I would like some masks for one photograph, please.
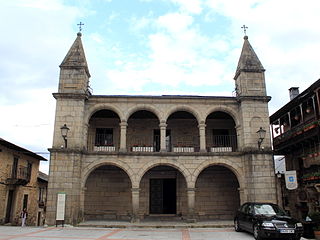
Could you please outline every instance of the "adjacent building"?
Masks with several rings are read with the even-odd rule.
[[[39,184],[39,178],[44,178],[45,174],[39,172],[39,165],[40,161],[47,161],[46,159],[24,148],[20,147],[1,138],[0,139],[0,216],[0,224],[9,224],[16,225],[21,223],[20,214],[22,209],[26,208],[28,212],[27,225],[43,225],[44,211],[45,202],[39,201],[40,189],[47,188],[47,180],[40,180],[42,184]]]
[[[92,95],[89,86],[90,74],[79,32],[74,42],[60,66],[60,74],[58,92],[53,94],[56,101],[56,110],[53,143],[50,153],[50,168],[47,205],[47,221],[49,225],[55,224],[57,218],[68,224],[76,224],[85,220],[110,219],[137,221],[156,216],[163,216],[192,221],[207,220],[232,219],[235,211],[241,203],[248,201],[277,202],[275,178],[270,138],[268,104],[270,99],[266,91],[264,69],[245,35],[242,50],[234,78],[236,97],[164,95],[160,96]],[[57,208],[58,194],[64,195],[60,200]]]
[[[273,134],[273,141],[274,151],[276,155],[281,155],[285,156],[286,170],[288,171],[293,170],[297,172],[298,188],[294,190],[286,190],[285,183],[283,177],[280,180],[282,184],[282,194],[281,196],[284,208],[290,211],[293,216],[304,219],[308,213],[320,211],[319,197],[320,187],[320,147],[319,143],[320,133],[320,120],[319,115],[320,107],[320,78],[300,94],[299,87],[294,87],[289,89],[290,97],[290,101],[276,112],[270,118],[271,126]]]

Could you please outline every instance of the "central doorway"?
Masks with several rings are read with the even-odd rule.
[[[172,178],[168,179],[150,179],[150,214],[176,214],[176,180],[175,178]]]

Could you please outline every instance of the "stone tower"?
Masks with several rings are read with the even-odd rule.
[[[242,123],[239,127],[239,131],[244,136],[242,139],[242,150],[244,154],[244,163],[248,173],[247,178],[248,183],[251,187],[249,189],[248,200],[257,201],[266,199],[268,194],[274,194],[275,183],[273,178],[274,174],[270,136],[268,116],[269,116],[268,103],[272,97],[267,96],[266,89],[264,72],[265,70],[248,40],[248,36],[245,36],[242,50],[234,78],[236,86],[236,98],[240,105],[240,114],[242,119]],[[257,131],[261,128],[266,131],[265,137],[261,146],[258,145],[259,137]],[[269,183],[266,183],[263,177],[269,177]],[[268,190],[264,189],[268,184],[272,187]]]
[[[51,154],[50,161],[50,170],[48,200],[47,218],[51,219],[55,218],[55,209],[51,209],[55,204],[56,199],[55,197],[57,193],[62,191],[67,194],[67,200],[70,204],[66,204],[66,215],[73,219],[78,219],[77,215],[79,211],[74,209],[78,205],[80,193],[80,185],[79,181],[81,170],[81,151],[84,147],[86,142],[85,138],[86,130],[84,127],[84,118],[85,104],[90,94],[89,89],[89,81],[90,75],[82,43],[81,38],[80,31],[60,66],[60,72],[58,92],[53,94],[56,100],[56,110],[54,131],[53,146],[49,149]],[[65,123],[70,130],[67,135],[68,149],[65,149],[64,141],[61,135],[61,128]]]

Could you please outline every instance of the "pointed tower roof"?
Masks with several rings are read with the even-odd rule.
[[[82,34],[79,31],[77,34],[77,37],[68,52],[64,59],[60,65],[60,68],[85,68],[86,74],[87,72],[88,77],[90,77],[88,66],[85,55],[81,39]]]
[[[242,71],[243,72],[264,72],[265,70],[262,65],[259,59],[253,49],[248,40],[248,36],[244,36],[244,42],[242,50],[238,64],[234,79],[236,79]]]

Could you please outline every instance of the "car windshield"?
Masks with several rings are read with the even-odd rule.
[[[260,215],[279,215],[283,216],[286,215],[284,211],[277,206],[276,205],[264,204],[257,204],[259,205],[254,205],[254,210],[255,214]]]

